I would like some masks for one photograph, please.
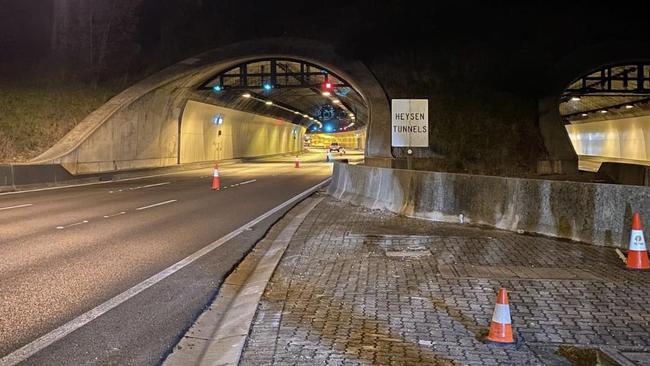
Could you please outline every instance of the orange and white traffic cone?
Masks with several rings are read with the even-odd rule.
[[[515,340],[513,334],[508,297],[507,292],[505,288],[500,288],[498,292],[497,299],[490,326],[489,332],[485,340],[486,343],[500,345],[514,344]]]
[[[300,168],[300,159],[297,155],[295,158],[295,168]]]
[[[212,190],[216,190],[220,189],[220,177],[217,164],[215,164],[215,166],[213,169],[212,189]]]
[[[634,212],[630,238],[629,249],[627,257],[626,266],[628,269],[645,270],[650,269],[649,259],[642,228],[640,215],[637,211],[635,214]]]

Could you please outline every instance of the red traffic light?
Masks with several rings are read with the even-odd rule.
[[[325,81],[325,83],[323,85],[323,89],[326,90],[331,90],[332,88],[332,83],[329,81]]]

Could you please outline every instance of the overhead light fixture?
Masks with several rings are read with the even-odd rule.
[[[352,120],[355,120],[356,117],[353,115],[350,117]]]
[[[351,113],[350,112],[349,117],[354,117],[354,115],[355,114]]]
[[[250,98],[251,96],[251,94],[249,93],[246,93],[242,94],[242,97],[246,98]]]
[[[323,96],[327,96],[326,97],[331,95],[332,94],[328,91],[323,91],[322,94]]]
[[[608,111],[606,110],[600,110],[599,112],[602,114],[608,113]]]
[[[272,89],[272,85],[267,83],[266,83],[263,85],[263,89],[267,91],[270,91]]]
[[[634,108],[634,106],[630,104],[626,105],[625,106],[626,109],[630,109]]]
[[[586,117],[589,115],[586,113],[582,113],[581,115],[582,117]]]
[[[306,114],[303,114],[304,119],[305,118],[306,118],[310,117]]]
[[[270,101],[266,101],[265,104],[268,105],[272,105],[273,103],[273,102],[269,100]]]
[[[336,99],[335,98],[332,102],[335,104],[341,103],[340,102],[340,100]]]
[[[574,101],[579,101],[582,99],[578,96],[574,96],[569,100]]]

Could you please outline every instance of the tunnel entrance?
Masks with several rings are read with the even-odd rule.
[[[365,147],[367,125],[369,117],[368,107],[362,96],[349,82],[325,67],[295,58],[266,58],[247,61],[219,71],[209,77],[195,89],[203,104],[190,99],[184,110],[179,131],[179,164],[210,160],[220,160],[241,157],[270,155],[299,151],[304,148],[322,148],[322,141],[338,142],[347,148],[363,151]]]
[[[382,86],[362,62],[342,57],[330,46],[317,41],[292,38],[271,38],[232,44],[186,59],[143,80],[124,91],[88,116],[60,141],[32,162],[62,164],[71,174],[79,174],[166,166],[189,162],[265,155],[270,152],[294,151],[302,146],[305,132],[340,133],[358,131],[367,132],[364,146],[366,165],[391,166],[392,156],[390,141],[390,109],[387,96]],[[329,79],[332,89],[327,96],[321,88],[326,87]]]
[[[579,169],[585,171],[597,171],[603,162],[612,162],[650,165],[650,62],[633,62],[606,65],[590,71],[573,80],[560,95],[559,112],[564,121],[568,134],[579,160]]]

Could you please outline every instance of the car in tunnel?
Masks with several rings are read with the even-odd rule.
[[[343,154],[345,154],[345,148],[342,146],[337,142],[332,142],[328,148],[327,149],[328,152],[335,152]]]
[[[332,142],[329,147],[328,150],[328,152],[333,153],[331,152],[336,152],[340,153],[345,154],[345,149],[337,142]]]

